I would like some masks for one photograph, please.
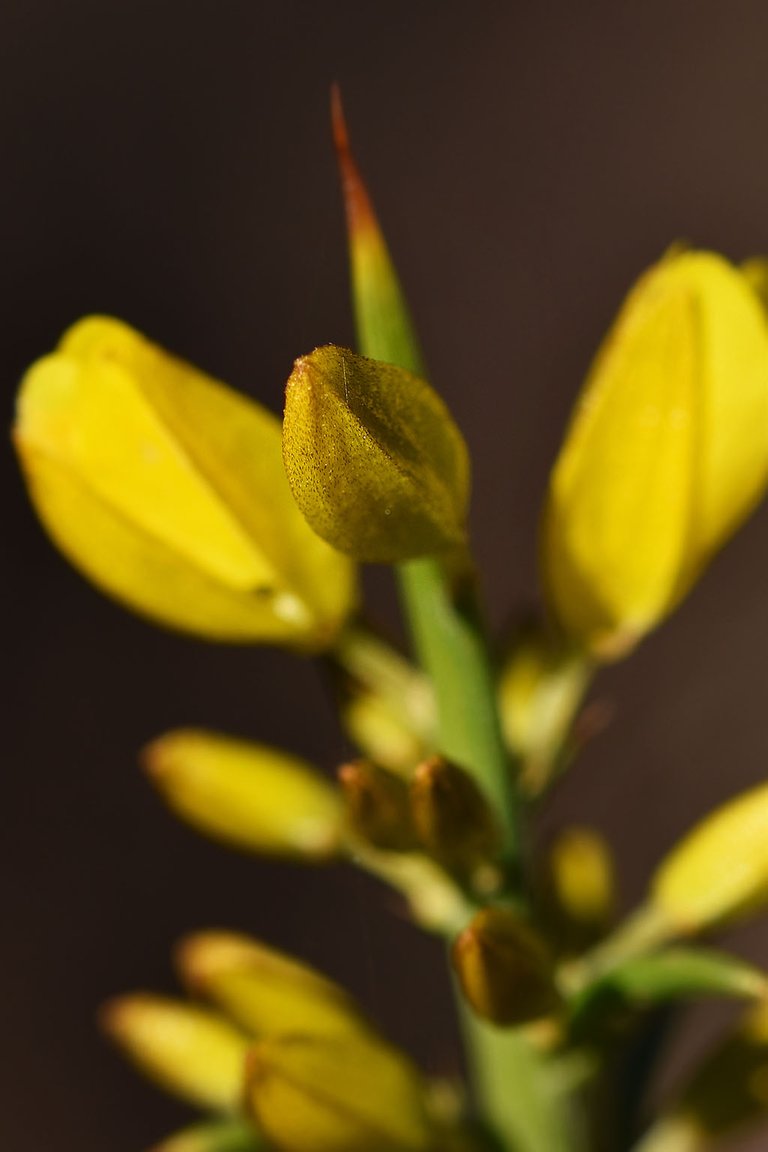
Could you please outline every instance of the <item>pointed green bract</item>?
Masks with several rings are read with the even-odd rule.
[[[403,367],[422,377],[426,375],[422,353],[404,294],[366,186],[352,152],[339,91],[333,87],[331,108],[334,143],[336,150],[347,221],[353,308],[359,349],[367,356]]]
[[[286,472],[296,501],[313,530],[335,548],[361,561],[390,563],[446,551],[464,545],[469,493],[469,460],[463,439],[441,399],[428,384],[403,369],[366,359],[344,349],[328,345],[297,361],[287,386],[283,441]]]

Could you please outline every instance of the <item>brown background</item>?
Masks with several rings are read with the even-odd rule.
[[[282,3],[139,0],[5,0],[0,11],[0,281],[3,290],[1,372],[8,421],[18,375],[77,316],[96,309],[120,315],[175,350],[277,409],[292,359],[322,342],[351,342],[342,223],[327,127],[328,83],[342,82],[354,136],[410,293],[435,378],[465,431],[475,458],[474,535],[495,623],[536,592],[534,533],[544,484],[571,403],[594,347],[631,279],[678,237],[740,257],[768,249],[768,6],[760,0],[598,3]],[[4,924],[0,964],[0,1145],[9,1152],[132,1152],[170,1129],[186,1113],[134,1077],[94,1032],[94,1009],[108,994],[138,985],[172,989],[168,949],[182,931],[212,924],[246,928],[310,959],[350,984],[393,1034],[436,1070],[455,1066],[457,1051],[438,951],[388,913],[386,896],[349,872],[311,873],[245,860],[202,841],[169,818],[135,768],[136,750],[150,737],[181,722],[217,726],[290,747],[330,769],[346,751],[312,668],[279,653],[209,647],[151,629],[93,593],[54,553],[33,520],[9,449],[2,454],[4,724],[0,896]],[[768,747],[768,511],[763,508],[669,625],[600,684],[616,705],[616,722],[578,767],[545,819],[593,819],[615,842],[626,902],[634,901],[656,857],[698,813],[764,774]],[[734,946],[768,965],[766,924],[736,932]],[[383,614],[392,613],[387,581],[375,579]]]

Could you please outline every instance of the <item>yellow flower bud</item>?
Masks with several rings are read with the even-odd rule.
[[[328,547],[307,526],[294,503],[283,471],[279,420],[263,408],[158,348],[118,320],[93,316],[76,324],[62,339],[56,351],[33,365],[22,382],[14,436],[33,501],[46,529],[67,557],[104,591],[157,622],[214,640],[280,643],[312,648],[328,645],[354,603],[354,575],[348,560]]]
[[[173,999],[147,993],[139,993],[118,998],[105,1006],[101,1018],[105,1031],[138,1068],[168,1091],[197,1105],[225,1112],[237,1110],[241,1100],[248,1041],[235,1027],[217,1014]]]
[[[303,964],[243,935],[220,931],[208,931],[189,937],[180,947],[178,961],[182,975],[190,990],[207,998],[236,1023],[257,1037],[290,1032],[325,1035],[363,1029],[367,1027],[349,996],[340,987]]]
[[[423,732],[418,732],[406,722],[395,704],[376,692],[363,687],[351,687],[340,702],[341,718],[347,735],[371,760],[392,772],[406,777],[419,762],[425,758],[433,746],[429,744]]]
[[[399,367],[360,357],[345,349],[327,346],[297,360],[287,386],[283,437],[285,466],[293,495],[311,527],[333,546],[361,561],[391,563],[445,551],[465,545],[469,487],[469,461],[465,442],[441,399],[426,382]]]
[[[682,252],[669,255],[640,278],[596,357],[552,476],[543,522],[542,553],[545,584],[553,612],[566,632],[600,660],[623,655],[673,610],[720,547],[753,509],[765,490],[768,465],[768,329],[756,295],[744,275],[719,256],[705,252]]]
[[[312,861],[335,856],[341,845],[343,818],[341,802],[336,790],[311,766],[293,755],[266,746],[206,731],[186,729],[171,732],[150,744],[142,757],[154,783],[175,814],[209,836],[248,851]]]
[[[768,784],[762,784],[736,797],[716,810],[691,831],[671,852],[657,871],[652,884],[652,904],[678,932],[694,932],[731,920],[764,904],[768,899]]]
[[[551,780],[557,769],[569,757],[568,737],[588,686],[592,670],[590,662],[581,653],[552,639],[537,621],[530,621],[516,636],[502,665],[498,689],[499,708],[504,735],[508,746],[521,763],[521,787],[531,795],[538,795]]]
[[[586,929],[598,930],[610,920],[615,907],[614,870],[612,855],[606,842],[593,828],[573,827],[563,831],[552,845],[548,861],[548,878],[554,900],[563,917],[569,922]]]
[[[433,1146],[432,1132],[426,1113],[423,1084],[412,1065],[401,1053],[378,1040],[360,1035],[345,1037],[283,1036],[259,1043],[250,1054],[245,1103],[269,1142],[284,1152],[394,1152],[425,1152]]]

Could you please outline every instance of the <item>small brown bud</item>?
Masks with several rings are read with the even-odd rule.
[[[429,852],[446,868],[471,887],[491,893],[501,884],[502,876],[498,865],[500,852],[500,833],[494,813],[472,778],[461,767],[435,756],[421,764],[415,772],[411,786],[411,802],[414,824],[420,839]]]
[[[483,1018],[500,1025],[522,1024],[549,1014],[559,1007],[560,997],[555,985],[552,959],[542,941],[511,910],[496,907],[480,911],[455,941],[452,952],[452,960],[465,996],[477,1014]]]
[[[339,770],[339,780],[346,805],[347,818],[352,828],[361,838],[375,847],[387,851],[408,851],[416,847],[418,842],[411,815],[408,786],[401,778],[364,760],[359,760],[343,765]]]

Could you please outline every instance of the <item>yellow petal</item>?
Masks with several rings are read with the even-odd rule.
[[[749,513],[763,494],[768,470],[768,332],[757,298],[744,276],[716,254],[702,252],[673,253],[645,274],[633,289],[595,361],[552,476],[543,529],[543,567],[550,603],[564,630],[600,658],[613,658],[626,652],[676,606],[714,554]]]
[[[249,1060],[246,1101],[267,1139],[283,1152],[392,1152],[425,1152],[432,1147],[432,1134],[426,1117],[422,1084],[408,1061],[388,1045],[357,1036],[345,1038],[297,1037],[278,1038],[257,1044]]]
[[[354,583],[350,562],[315,537],[296,510],[283,471],[279,422],[270,412],[169,355],[117,320],[94,317],[79,322],[63,338],[57,351],[34,364],[23,380],[14,435],[35,507],[51,536],[72,562],[105,591],[158,622],[213,639],[242,642],[271,641],[312,647],[327,644],[352,606]]]
[[[284,427],[284,459],[293,495],[311,527],[336,548],[360,560],[389,563],[444,551],[464,544],[469,490],[469,464],[465,443],[442,401],[428,384],[403,369],[360,357],[345,349],[328,346],[298,360],[287,385]]]
[[[105,1031],[138,1068],[167,1091],[200,1106],[226,1112],[237,1110],[241,1099],[247,1042],[243,1034],[217,1014],[173,999],[146,993],[122,996],[106,1006],[102,1013],[102,1023]]]
[[[209,999],[239,1025],[256,1037],[290,1032],[325,1035],[368,1028],[344,990],[303,964],[243,935],[212,931],[196,934],[183,942],[179,952],[179,966],[184,979],[192,991]]]
[[[206,834],[244,850],[305,860],[323,860],[335,854],[340,847],[343,819],[340,799],[335,789],[306,762],[277,749],[207,731],[187,729],[171,732],[152,743],[144,752],[144,762],[156,786],[175,814]]]
[[[656,872],[652,887],[652,903],[680,932],[697,931],[735,918],[768,902],[768,784],[762,784],[736,797],[716,810],[695,827],[682,842],[675,847]]]

